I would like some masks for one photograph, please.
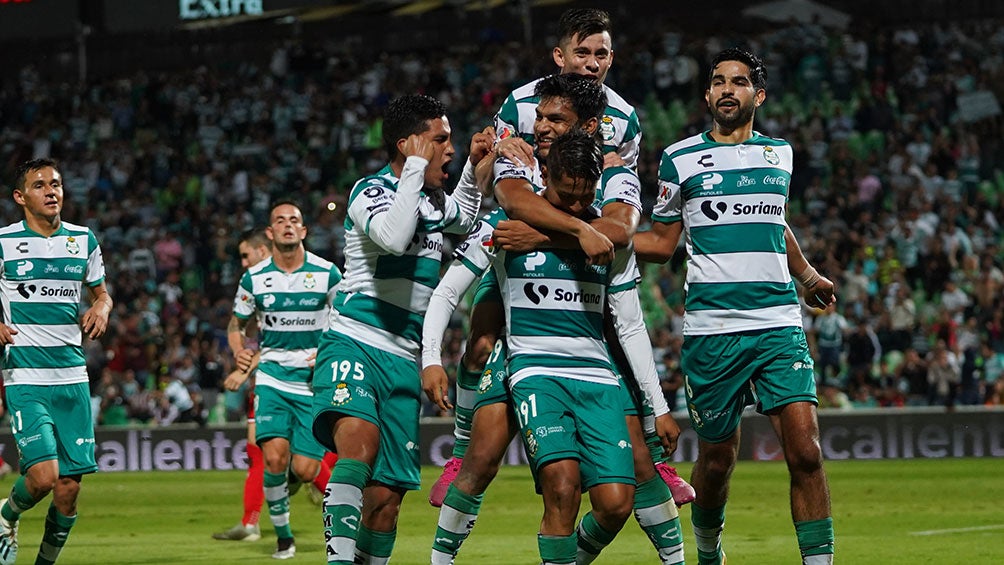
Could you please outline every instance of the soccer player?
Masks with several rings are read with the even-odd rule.
[[[613,61],[610,16],[602,10],[577,8],[565,11],[558,23],[559,42],[551,54],[561,74],[576,74],[588,77],[602,86],[608,103],[597,125],[605,153],[619,156],[621,165],[635,170],[642,132],[636,112],[620,95],[603,83]],[[502,314],[495,300],[476,302],[472,312],[467,348],[457,369],[457,398],[454,450],[440,477],[430,491],[430,504],[440,506],[449,486],[457,476],[469,443],[473,411],[472,400],[475,396],[480,376],[502,325]],[[533,160],[532,147],[535,143],[534,125],[539,97],[534,93],[538,79],[516,89],[509,95],[496,116],[496,131],[500,140],[497,154],[519,163],[528,164]],[[548,207],[541,207],[539,198],[529,193],[512,195],[504,202],[510,217],[537,226],[546,226],[567,220],[567,215],[559,214]],[[637,225],[639,211],[621,203],[603,207],[603,217],[620,223],[615,232],[607,233],[620,248],[627,245]],[[681,505],[693,500],[693,490],[661,456],[657,461],[656,469],[671,488],[676,504]],[[595,254],[596,259],[609,261],[611,250],[603,240],[589,239],[592,234],[586,233],[583,240],[588,253]],[[505,139],[518,139],[527,142],[520,144],[504,143]],[[651,437],[653,431],[650,426],[646,431]],[[500,194],[500,203],[508,194]]]
[[[470,443],[455,482],[447,488],[433,549],[433,563],[451,563],[479,514],[482,495],[497,472],[506,448],[516,431],[505,388],[505,339],[498,340],[474,395]],[[538,82],[535,91],[540,100],[535,128],[538,158],[533,167],[519,167],[503,158],[496,163],[497,190],[501,187],[530,192],[542,187],[541,161],[548,159],[553,139],[575,129],[594,136],[605,101],[601,88],[594,82],[573,73],[548,77]],[[618,250],[612,276],[627,276],[632,284],[610,297],[617,334],[610,341],[622,343],[632,353],[626,357],[650,406],[656,406],[654,424],[663,440],[657,449],[673,451],[679,431],[660,392],[650,345],[633,282],[637,274],[632,251]],[[667,485],[658,479],[637,415],[638,411],[626,389],[622,401],[628,421],[638,481],[637,518],[666,563],[677,563],[683,559],[677,512]],[[440,339],[459,297],[446,279],[436,290],[423,333],[423,386],[430,399],[445,407],[446,376],[439,357]],[[554,234],[552,240],[535,230],[507,227],[525,223],[501,221],[484,237],[493,238],[494,243],[508,250],[527,252],[543,247],[561,246],[579,249],[579,240]],[[629,168],[608,166],[604,171],[598,205],[607,210],[620,204],[639,210],[637,175]],[[583,522],[581,563],[588,563],[611,540],[588,519]],[[486,275],[478,288],[476,303],[484,303],[493,292],[498,293],[496,278]],[[470,238],[457,252],[458,261],[471,264],[464,256],[475,246]],[[580,219],[562,212],[563,218],[582,223]],[[543,197],[538,205],[552,207]],[[594,219],[597,226],[605,220]]]
[[[834,301],[834,285],[808,264],[784,218],[792,168],[792,149],[786,141],[766,137],[753,130],[754,111],[766,100],[767,75],[762,60],[742,49],[727,49],[714,57],[705,96],[714,123],[711,130],[673,144],[664,151],[659,169],[660,195],[652,216],[653,230],[635,235],[636,252],[642,260],[668,261],[683,234],[689,258],[682,356],[686,395],[691,422],[699,438],[699,455],[691,477],[697,496],[691,509],[700,565],[724,562],[721,540],[730,480],[737,456],[743,407],[755,402],[758,411],[768,415],[783,448],[790,476],[791,512],[804,565],[832,563],[834,539],[827,482],[823,467],[816,410],[817,401],[812,361],[801,324],[799,297],[792,277],[802,285],[807,304],[823,309]]]
[[[455,155],[445,105],[425,95],[405,95],[391,102],[384,116],[383,139],[391,162],[379,172],[357,181],[350,194],[346,221],[345,276],[336,301],[331,328],[321,339],[314,378],[314,431],[316,438],[340,455],[325,492],[324,517],[328,563],[387,563],[396,538],[396,521],[405,492],[419,488],[419,438],[420,384],[417,372],[422,320],[431,294],[439,280],[444,232],[467,234],[476,222],[481,196],[474,182],[474,166],[489,152],[495,137],[486,131],[473,135],[471,154],[458,187],[451,195],[445,194],[446,168]]]
[[[212,534],[214,539],[254,542],[260,539],[259,516],[261,507],[264,501],[264,461],[261,449],[255,440],[254,402],[249,402],[248,407],[246,451],[249,463],[244,489],[243,501],[244,511],[241,521],[230,529]],[[257,366],[260,356],[256,351],[246,348],[243,335],[239,327],[237,318],[233,316],[228,331],[228,340],[233,340],[230,345],[233,351],[250,351],[253,355],[235,359],[236,369],[224,380],[224,386],[227,390],[238,391],[249,375]],[[238,250],[242,266],[245,270],[271,257],[271,243],[263,229],[252,229],[242,234],[239,241]],[[253,379],[249,396],[253,399]]]
[[[36,563],[55,563],[77,518],[77,500],[83,475],[97,471],[91,404],[82,343],[83,334],[95,340],[105,332],[113,303],[104,283],[105,273],[100,246],[89,228],[62,221],[60,215],[64,196],[61,173],[56,162],[45,158],[28,161],[17,168],[13,192],[14,201],[23,208],[24,220],[0,229],[0,301],[4,323],[0,323],[0,344],[3,348],[3,376],[13,435],[19,450],[21,476],[16,480],[8,498],[0,501],[0,565],[14,564],[18,551],[17,530],[19,517],[52,493]],[[80,319],[79,309],[84,287],[88,292],[91,304]]]
[[[235,299],[233,315],[238,332],[230,341],[240,368],[249,370],[233,377],[237,387],[248,377],[254,354],[245,339],[250,319],[256,316],[260,334],[260,359],[255,374],[255,395],[256,441],[261,448],[265,462],[264,489],[270,517],[278,539],[274,559],[289,559],[295,555],[295,543],[289,521],[289,491],[286,472],[289,468],[303,482],[311,482],[322,470],[321,460],[325,450],[313,437],[310,414],[313,394],[310,387],[312,361],[322,332],[327,328],[330,308],[342,275],[334,264],[306,250],[303,244],[307,232],[300,209],[292,203],[280,202],[272,207],[266,233],[272,245],[272,256],[253,266],[242,276]]]
[[[580,534],[585,530],[602,533],[602,546],[612,540],[630,514],[635,488],[631,439],[624,419],[620,389],[603,337],[603,318],[608,290],[633,288],[635,280],[629,271],[620,281],[612,281],[613,266],[594,264],[581,249],[555,249],[513,253],[485,245],[498,221],[506,217],[503,208],[490,215],[468,239],[464,262],[455,262],[436,291],[454,307],[457,298],[490,267],[496,271],[506,312],[509,382],[520,433],[544,502],[544,514],[537,541],[543,563],[591,562],[581,554]],[[596,213],[591,206],[603,168],[602,152],[590,132],[575,128],[549,142],[546,186],[541,195],[551,204],[585,221]],[[457,485],[452,486],[440,516],[454,516],[454,522],[470,521],[474,517],[452,504]],[[575,529],[581,492],[588,489],[592,509]],[[441,519],[437,538],[450,535]],[[429,333],[440,336],[446,324],[440,323]]]

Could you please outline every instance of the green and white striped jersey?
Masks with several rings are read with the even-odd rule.
[[[639,120],[635,109],[610,87],[602,85],[609,102],[598,127],[603,143],[604,153],[617,152],[629,168],[636,170],[642,132]],[[516,89],[508,96],[495,117],[495,129],[500,140],[513,135],[519,135],[532,146],[535,145],[533,131],[539,97],[534,95],[535,85],[542,79],[537,79]]]
[[[786,203],[792,168],[792,150],[787,142],[754,133],[752,138],[741,144],[716,143],[705,132],[670,145],[663,153],[659,171],[660,194],[652,214],[652,221],[666,223],[683,222],[683,234],[688,257],[686,309],[683,331],[684,335],[710,335],[771,328],[802,326],[797,292],[788,269],[784,236]]]
[[[308,386],[313,372],[307,358],[316,352],[321,335],[328,327],[329,315],[341,274],[334,264],[308,251],[303,266],[290,274],[278,269],[271,257],[249,268],[242,277],[236,295],[233,311],[235,316],[243,321],[257,315],[261,358],[256,372],[256,386],[266,386],[292,393],[307,396],[313,395]]]
[[[433,290],[439,282],[443,248],[443,232],[467,234],[473,222],[473,217],[464,220],[462,211],[452,196],[437,192],[420,194],[417,228],[406,250],[400,255],[391,254],[369,237],[370,222],[376,214],[386,213],[393,203],[399,180],[388,165],[375,174],[359,180],[351,191],[345,223],[345,275],[336,300],[331,329],[358,341],[402,357],[415,358],[419,352],[424,314]]]
[[[83,286],[95,287],[104,280],[105,274],[100,247],[90,228],[64,222],[52,236],[45,237],[33,231],[22,220],[0,230],[0,260],[3,266],[0,276],[0,300],[4,324],[18,331],[13,343],[5,348],[3,355],[3,378],[6,386],[22,384],[47,385],[82,383],[88,381],[79,320]]]
[[[600,180],[597,185],[595,199],[593,205],[596,209],[601,209],[608,204],[615,202],[625,203],[632,206],[641,212],[642,208],[640,196],[640,181],[636,172],[632,169],[625,166],[612,166],[604,169]],[[541,190],[544,185],[539,161],[530,166],[519,166],[506,158],[502,157],[496,160],[493,170],[495,182],[506,179],[517,179],[526,181],[537,191]]]

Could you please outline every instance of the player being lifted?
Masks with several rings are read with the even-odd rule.
[[[663,153],[659,171],[660,195],[653,214],[653,229],[635,236],[638,257],[663,263],[673,255],[682,234],[689,260],[681,358],[690,420],[699,438],[699,451],[692,477],[697,496],[691,509],[700,565],[715,565],[725,562],[721,544],[730,479],[738,453],[741,415],[746,405],[755,403],[758,411],[768,416],[782,446],[790,475],[791,512],[804,565],[832,564],[834,539],[829,494],[820,447],[813,365],[804,334],[795,279],[805,288],[806,302],[822,309],[834,301],[834,285],[808,264],[784,218],[792,169],[792,149],[786,141],[764,136],[753,130],[754,113],[766,98],[767,76],[763,63],[754,54],[738,49],[727,49],[714,57],[705,98],[714,121],[711,130],[670,145]]]
[[[452,195],[445,195],[446,167],[455,155],[445,105],[425,95],[406,95],[392,101],[386,112],[382,136],[391,162],[376,174],[357,181],[350,194],[346,221],[345,276],[336,301],[331,329],[322,337],[314,378],[314,431],[316,438],[340,455],[326,491],[323,513],[328,563],[386,563],[395,542],[397,517],[405,492],[419,488],[419,417],[421,388],[417,373],[422,322],[429,298],[439,279],[444,232],[467,234],[476,222],[481,196],[473,182],[474,165],[489,152],[494,139],[493,131],[475,134],[462,180]]]
[[[473,398],[474,417],[468,451],[455,482],[448,488],[433,548],[433,563],[450,563],[471,529],[480,508],[481,496],[497,472],[507,446],[516,431],[505,388],[505,339],[498,340]],[[613,276],[626,276],[632,283],[610,298],[617,333],[609,345],[624,344],[632,373],[637,376],[648,405],[655,406],[660,442],[658,451],[673,451],[679,431],[659,389],[650,342],[643,322],[634,280],[638,274],[630,248],[617,251]],[[626,388],[620,405],[628,419],[637,483],[636,518],[653,540],[664,563],[679,563],[683,558],[677,513],[669,489],[657,475],[638,420],[638,408]],[[593,135],[606,100],[598,84],[576,74],[550,76],[537,83],[536,91],[540,98],[535,125],[538,157],[549,160],[552,141],[560,135],[573,130]],[[439,357],[441,334],[460,297],[446,279],[436,290],[423,333],[423,385],[429,398],[445,407],[446,376]],[[509,250],[526,252],[541,247],[580,248],[578,240],[554,233],[550,238],[520,222],[499,221],[484,237]],[[608,167],[603,171],[602,196],[597,203],[605,210],[613,203],[628,202],[639,209],[637,175],[626,167]],[[519,167],[502,158],[496,165],[497,186],[528,192],[542,187],[540,160],[531,167]],[[591,517],[584,520],[579,535],[582,563],[588,563],[610,539]],[[476,302],[484,304],[498,288],[491,270],[478,287]],[[473,238],[457,249],[458,260],[451,269],[463,269],[465,255],[472,252]],[[562,212],[564,218],[582,223],[582,230],[594,229],[580,219]],[[539,205],[552,207],[543,197]],[[594,219],[596,226],[604,223],[605,219]],[[594,230],[597,239],[606,239]]]
[[[600,84],[607,98],[607,105],[597,125],[605,154],[618,154],[624,166],[635,170],[642,132],[635,109],[612,89],[603,83],[613,61],[610,18],[606,12],[594,9],[570,9],[563,14],[558,23],[559,44],[553,48],[552,56],[561,73],[583,75]],[[457,398],[454,450],[440,477],[430,490],[430,504],[440,507],[449,485],[457,476],[469,442],[474,397],[482,371],[493,349],[503,319],[495,298],[486,302],[476,301],[472,312],[467,348],[457,370]],[[512,138],[525,140],[528,145],[500,143],[498,155],[528,164],[532,158],[530,147],[534,142],[534,127],[538,97],[534,90],[539,79],[514,90],[506,100],[496,116],[496,131],[501,141]],[[549,222],[565,221],[547,207],[541,207],[533,194],[511,196],[507,193],[496,195],[508,210],[510,217],[524,220],[533,225],[547,227]],[[605,233],[617,247],[627,246],[637,224],[640,211],[629,206],[612,205],[604,209],[604,217],[621,225],[610,223]],[[670,487],[677,506],[693,500],[693,490],[661,456],[657,461],[657,470]],[[582,237],[588,250],[598,255],[610,251],[606,244],[587,233]],[[653,431],[650,426],[646,431],[651,438]]]

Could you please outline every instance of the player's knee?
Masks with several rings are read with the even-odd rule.
[[[803,446],[800,446],[796,449],[790,449],[785,455],[789,471],[793,477],[809,475],[815,474],[822,469],[823,463],[821,451],[818,445],[813,442]]]

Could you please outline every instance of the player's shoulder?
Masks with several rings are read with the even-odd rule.
[[[264,259],[258,263],[249,267],[246,273],[246,276],[254,276],[260,274],[264,272],[268,269],[274,264],[272,259],[273,258],[269,257]]]
[[[76,224],[70,222],[62,221],[61,226],[67,233],[67,235],[73,237],[90,236],[94,237],[89,227]]]
[[[671,158],[681,154],[688,153],[702,149],[705,146],[711,145],[705,138],[704,134],[700,133],[680,140],[666,147],[663,152],[663,156]]]
[[[312,270],[330,271],[334,264],[330,261],[314,253],[307,251],[305,255],[305,263],[313,268]]]
[[[355,198],[362,192],[368,189],[373,188],[384,189],[394,191],[396,188],[398,179],[391,169],[390,164],[388,164],[375,173],[360,178],[354,185],[349,198],[351,200]]]
[[[21,220],[0,228],[0,238],[5,237],[16,237],[27,233],[24,223]]]
[[[753,136],[749,143],[752,144],[777,147],[790,147],[790,143],[784,139],[779,137],[771,137],[763,134],[757,131],[753,131]]]
[[[616,110],[624,114],[627,118],[635,113],[635,108],[631,104],[612,88],[603,83],[603,88],[606,95],[608,108]]]
[[[534,98],[536,86],[544,77],[540,77],[514,89],[510,94],[509,98],[515,102],[526,101]]]

